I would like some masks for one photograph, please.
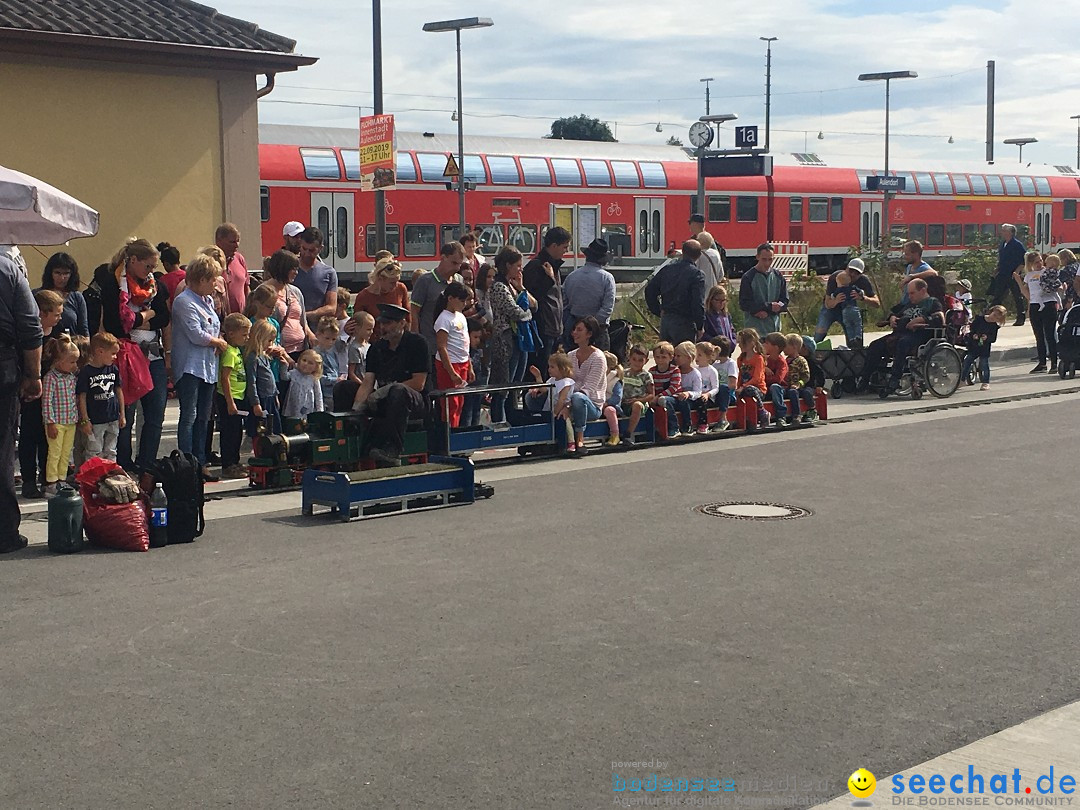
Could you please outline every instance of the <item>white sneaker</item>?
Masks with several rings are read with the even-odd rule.
[[[986,391],[990,389],[990,384],[988,383],[983,383],[980,388],[981,391]]]

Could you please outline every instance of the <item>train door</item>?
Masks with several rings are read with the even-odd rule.
[[[567,256],[567,263],[574,267],[578,267],[581,248],[601,236],[600,205],[566,205],[552,204],[550,208],[550,222],[552,227],[564,227],[571,235],[570,251]]]
[[[860,244],[866,246],[877,246],[881,244],[881,232],[883,203],[874,201],[868,202],[860,202]]]
[[[1045,252],[1049,251],[1054,243],[1052,236],[1051,218],[1052,204],[1035,204],[1035,239],[1034,248],[1041,252]]]
[[[354,203],[355,199],[352,193],[315,192],[311,194],[311,222],[324,234],[324,243],[321,258],[337,270],[351,273],[355,271]]]
[[[661,198],[635,198],[635,222],[636,234],[635,243],[636,251],[635,255],[639,258],[664,259],[667,253],[664,230],[665,212],[665,200]]]

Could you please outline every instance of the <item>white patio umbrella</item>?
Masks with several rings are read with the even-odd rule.
[[[0,166],[0,244],[47,245],[58,245],[75,238],[93,236],[99,231],[99,213],[78,200],[48,184],[20,172]]]

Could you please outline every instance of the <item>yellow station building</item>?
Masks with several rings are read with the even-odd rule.
[[[41,248],[45,256],[62,249],[76,256],[84,282],[131,235],[176,244],[184,262],[199,247],[213,242],[214,228],[223,221],[235,222],[242,234],[241,250],[255,269],[260,252],[260,229],[257,98],[272,90],[275,74],[315,63],[316,59],[294,53],[295,42],[188,0],[0,0],[0,81],[4,102],[0,122],[0,165],[36,176],[96,208],[101,214],[100,232],[96,238],[75,240],[67,248]],[[46,257],[23,246],[32,283],[37,284]]]

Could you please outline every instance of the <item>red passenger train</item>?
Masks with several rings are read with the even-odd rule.
[[[507,243],[529,255],[535,251],[547,227],[561,225],[574,233],[573,245],[584,245],[598,235],[607,238],[623,265],[652,266],[688,234],[687,223],[697,190],[696,162],[682,147],[478,136],[466,137],[463,176],[474,188],[467,192],[468,224],[480,233],[483,252],[489,255]],[[895,239],[919,239],[930,257],[960,253],[1005,222],[1015,223],[1025,241],[1042,250],[1080,244],[1077,202],[1080,197],[1080,176],[1073,167],[1007,163],[963,165],[927,162],[917,170],[893,171],[906,179],[906,191],[895,196],[890,205],[890,230]],[[811,266],[823,272],[844,263],[850,246],[876,243],[880,237],[882,194],[866,191],[866,178],[874,170],[829,166],[814,154],[775,154],[773,177],[709,178],[706,188],[708,229],[726,249],[730,264],[741,270],[751,263],[755,246],[766,240],[808,242]],[[263,253],[267,255],[282,245],[282,226],[291,219],[316,224],[327,236],[325,260],[333,264],[346,284],[362,283],[375,251],[374,194],[360,191],[358,133],[354,129],[261,125],[260,154]],[[397,133],[397,189],[385,194],[388,246],[408,268],[433,266],[440,244],[457,236],[457,193],[447,189],[443,172],[449,155],[456,150],[456,135]]]

